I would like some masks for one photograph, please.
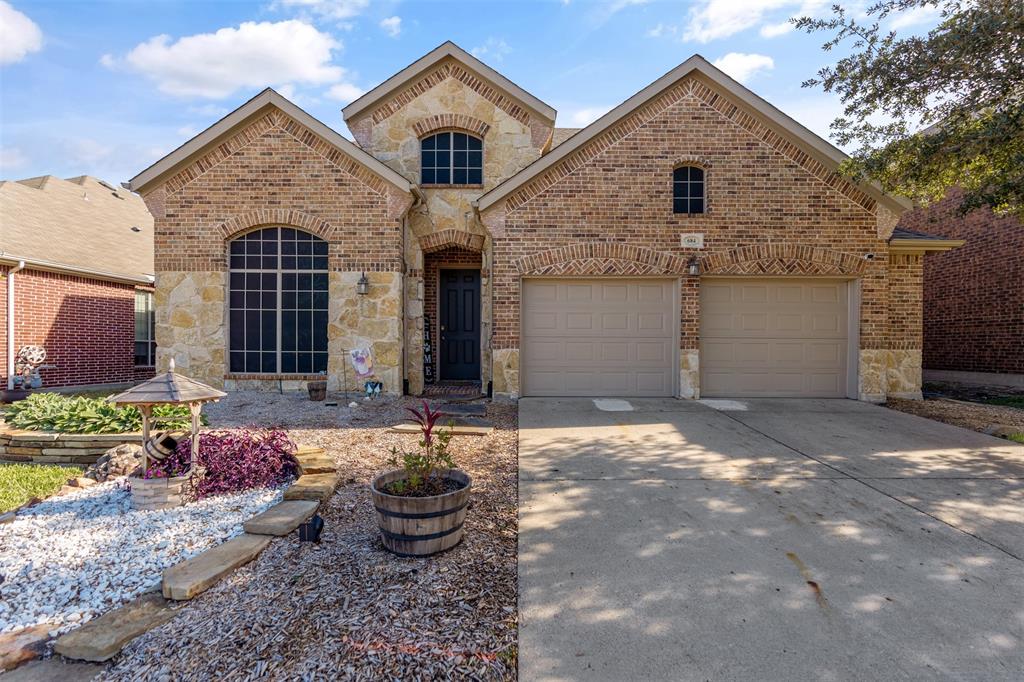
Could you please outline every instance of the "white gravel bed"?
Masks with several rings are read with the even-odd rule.
[[[130,509],[130,493],[123,477],[79,491],[46,500],[19,513],[13,522],[0,526],[0,634],[43,623],[51,624],[54,637],[158,587],[165,569],[243,532],[242,523],[282,498],[279,489],[259,489],[237,494],[213,497],[166,511],[135,511]]]

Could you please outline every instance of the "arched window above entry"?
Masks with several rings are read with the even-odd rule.
[[[673,175],[673,212],[677,214],[701,214],[705,212],[706,199],[705,194],[705,172],[703,168],[697,166],[685,165],[675,168]]]
[[[328,242],[310,233],[288,227],[268,227],[243,234],[229,242],[229,372],[260,374],[296,373],[311,374],[327,370],[328,270]]]
[[[482,139],[468,133],[453,131],[444,131],[421,139],[421,185],[479,185],[483,183],[482,173],[483,165]]]

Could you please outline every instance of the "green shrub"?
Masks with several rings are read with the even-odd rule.
[[[14,403],[8,407],[5,416],[7,423],[16,428],[39,431],[53,431],[73,433],[117,433],[141,431],[141,415],[135,407],[118,408],[107,402],[105,398],[73,397],[55,393],[36,393],[23,400]],[[190,427],[190,416],[187,406],[160,405],[153,408],[155,427],[163,429],[181,429]]]

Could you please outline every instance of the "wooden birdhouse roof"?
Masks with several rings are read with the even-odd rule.
[[[183,404],[214,401],[226,396],[224,392],[179,374],[175,373],[173,359],[169,371],[158,375],[119,394],[108,398],[108,402],[118,405],[169,404]]]

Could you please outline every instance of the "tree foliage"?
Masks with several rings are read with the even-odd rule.
[[[926,204],[941,198],[952,185],[962,188],[962,213],[983,206],[1024,219],[1024,3],[1020,0],[881,0],[867,9],[862,20],[841,5],[834,5],[830,19],[803,17],[794,20],[797,27],[808,32],[830,32],[833,36],[822,46],[826,52],[851,41],[851,53],[819,71],[816,77],[803,82],[804,87],[818,87],[839,94],[845,114],[830,124],[839,145],[858,145],[841,171],[855,180],[872,179],[885,190]],[[931,7],[939,12],[939,24],[925,35],[897,38],[896,32],[883,30],[887,18],[906,11],[923,11]]]

